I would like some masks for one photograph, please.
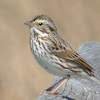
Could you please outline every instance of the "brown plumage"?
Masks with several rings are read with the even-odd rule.
[[[59,87],[52,91],[51,90],[55,85],[48,89],[49,91],[50,92],[47,92],[52,94],[56,92],[60,87],[61,86],[71,77],[74,78],[83,78],[92,80],[98,83],[100,83],[100,80],[96,78],[96,76],[94,74],[94,70],[79,54],[73,50],[69,44],[62,39],[60,37],[57,33],[57,31],[56,27],[51,18],[45,15],[39,15],[35,17],[32,20],[25,23],[27,25],[30,27],[30,38],[31,50],[34,56],[38,62],[44,69],[50,73],[64,78],[62,80],[65,78],[69,78],[65,80]]]
[[[88,63],[75,52],[68,50],[66,51],[59,52],[53,51],[52,53],[57,56],[63,59],[64,59],[68,62],[75,64],[77,67],[75,68],[79,68],[78,67],[84,71],[91,76],[94,76],[93,73],[94,70],[93,69]],[[75,73],[74,69],[75,65],[74,67],[73,65],[73,67],[70,68],[72,69],[73,68],[72,72],[73,70]],[[77,70],[77,72],[78,72],[78,71]],[[79,72],[80,72],[80,71],[79,70]]]

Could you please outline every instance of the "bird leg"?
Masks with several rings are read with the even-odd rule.
[[[63,78],[61,79],[53,85],[47,89],[46,90],[46,91],[50,91],[57,85],[65,79],[66,78]]]
[[[59,88],[61,88],[68,81],[68,79],[63,78],[54,84],[54,85],[42,92],[40,95],[44,94],[44,93],[48,93],[48,94],[58,94],[56,93],[59,90]],[[52,90],[57,84],[58,86],[54,90]],[[60,85],[58,85],[61,81],[62,83]],[[62,81],[63,81],[63,82]],[[60,95],[59,95],[60,96]]]

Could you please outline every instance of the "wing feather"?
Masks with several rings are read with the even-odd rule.
[[[82,58],[78,55],[80,54],[78,54],[74,51],[68,50],[64,51],[60,51],[62,52],[58,51],[53,51],[52,53],[58,57],[65,59],[65,60],[74,64],[79,68],[83,70],[92,76],[93,76],[93,72],[92,74],[93,70],[93,68]]]
[[[92,76],[94,76],[93,71],[94,73],[94,70],[81,56],[71,48],[71,46],[57,35],[56,34],[56,38],[54,37],[53,36],[51,43],[52,41],[52,46],[50,46],[50,50],[52,54],[63,59],[67,62],[68,62],[67,65],[68,63],[70,67],[68,68],[71,69],[73,71],[79,72],[83,70],[85,72],[89,75]],[[68,69],[65,67],[64,67],[64,68]]]

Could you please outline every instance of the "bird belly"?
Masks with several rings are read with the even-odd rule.
[[[66,77],[66,79],[68,74],[63,68],[59,68],[62,66],[57,65],[54,63],[53,63],[47,59],[40,57],[33,53],[35,58],[40,65],[49,73],[54,75],[62,77]]]
[[[70,77],[72,78],[81,80],[79,79],[87,79],[92,80],[87,76],[89,75],[84,72],[80,72],[76,73],[71,71],[67,69],[61,68],[61,66],[57,65],[54,63],[53,63],[48,59],[47,59],[40,57],[33,53],[35,58],[37,61],[42,67],[43,68],[49,73],[54,75],[66,78],[68,77],[69,79],[68,75],[72,76]]]

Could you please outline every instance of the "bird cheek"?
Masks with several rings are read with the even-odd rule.
[[[44,33],[45,33],[49,34],[50,32],[51,31],[47,28],[45,28],[43,29]]]

